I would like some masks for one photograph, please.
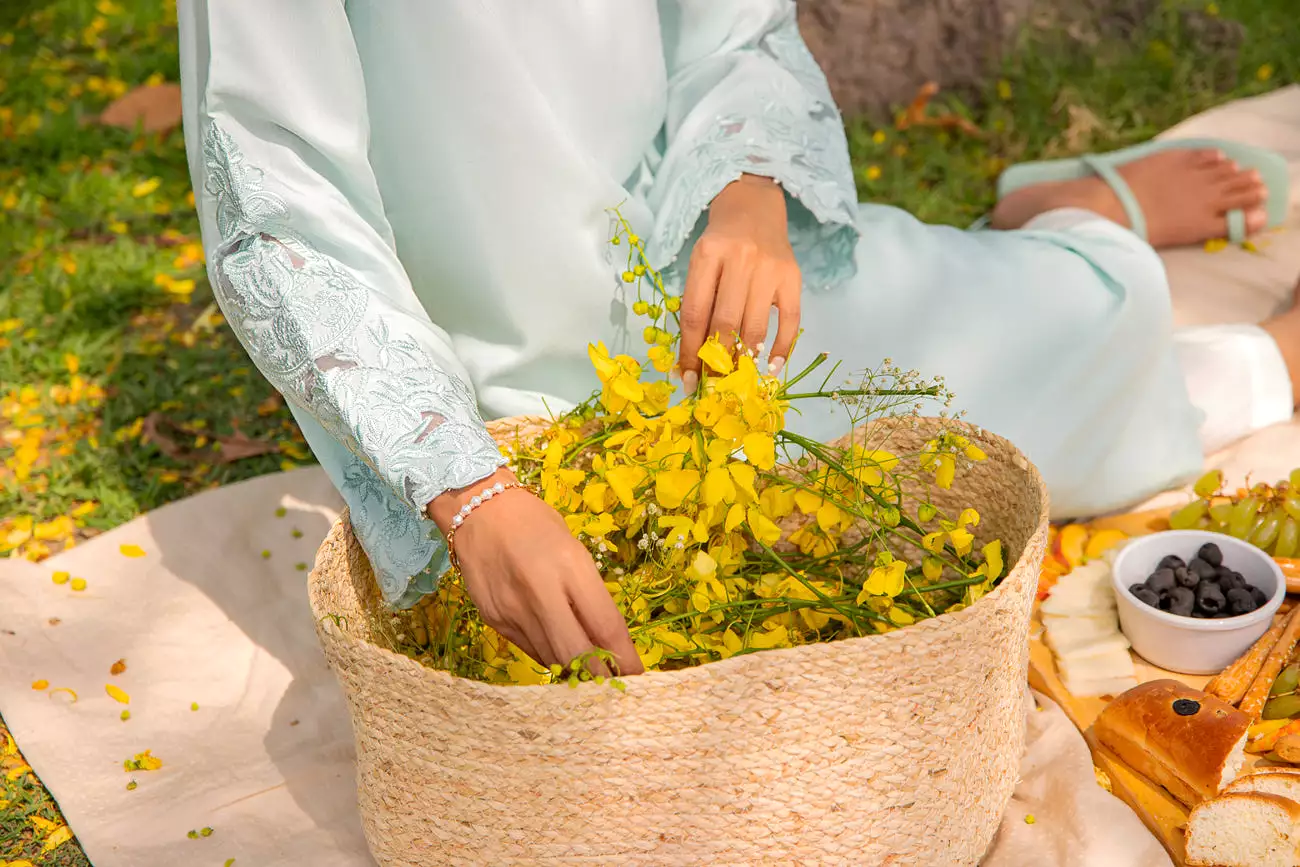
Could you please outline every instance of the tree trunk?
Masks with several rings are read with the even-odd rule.
[[[972,92],[980,90],[997,73],[1008,51],[1025,25],[1062,32],[1081,44],[1101,39],[1127,39],[1155,13],[1160,0],[797,0],[800,28],[810,48],[826,73],[837,102],[845,115],[880,115],[889,108],[907,104],[923,84],[932,80],[946,90]]]

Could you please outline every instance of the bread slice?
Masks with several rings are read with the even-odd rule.
[[[1300,804],[1278,795],[1254,792],[1226,794],[1198,805],[1191,811],[1186,832],[1186,863],[1192,867],[1297,867],[1300,863]]]
[[[1146,682],[1116,697],[1100,714],[1092,727],[1099,741],[1140,774],[1168,790],[1176,798],[1190,807],[1217,795],[1221,789],[1237,777],[1246,759],[1244,751],[1250,717],[1219,699],[1172,679]]]
[[[1224,793],[1249,792],[1258,792],[1278,795],[1300,803],[1300,774],[1292,773],[1280,773],[1264,771],[1243,775],[1225,786]]]

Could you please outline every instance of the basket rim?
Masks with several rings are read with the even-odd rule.
[[[888,632],[824,642],[816,642],[789,648],[773,648],[670,671],[649,671],[622,679],[629,690],[689,683],[699,680],[710,680],[744,671],[767,660],[781,659],[793,662],[802,656],[811,660],[826,654],[863,651],[869,641],[873,648],[888,642],[906,642],[913,636],[953,628],[975,616],[982,616],[1011,593],[1009,580],[1004,580],[973,605]],[[503,690],[522,695],[541,691],[554,692],[556,684],[527,685],[495,684],[459,677],[445,671],[426,666],[413,659],[358,636],[334,622],[329,613],[319,610],[320,595],[326,583],[318,563],[308,576],[309,601],[318,631],[352,646],[362,646],[400,665],[410,665],[432,680],[443,680],[457,688],[501,696]],[[1010,450],[1013,466],[1025,474],[1038,493],[1039,516],[1037,525],[1025,543],[1016,562],[1008,569],[1005,579],[1015,575],[1022,581],[1028,580],[1030,552],[1045,550],[1050,518],[1050,498],[1037,467],[1007,439],[965,422],[948,419],[930,419],[959,427],[979,441],[1004,446]],[[349,511],[345,508],[331,528],[326,541],[341,532],[351,534]],[[526,424],[546,420],[530,416],[517,416],[490,422],[491,427]],[[607,685],[585,681],[577,684],[574,692],[595,688],[608,689]],[[1024,460],[1020,467],[1015,458]]]

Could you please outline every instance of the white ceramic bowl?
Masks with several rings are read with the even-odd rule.
[[[1195,530],[1165,531],[1132,539],[1120,550],[1111,569],[1121,628],[1137,653],[1156,666],[1178,673],[1203,675],[1217,674],[1239,657],[1267,631],[1286,594],[1285,578],[1277,564],[1264,552],[1250,544],[1222,534]],[[1247,583],[1258,588],[1269,598],[1265,605],[1248,614],[1223,619],[1202,619],[1180,616],[1148,606],[1130,594],[1129,586],[1146,581],[1163,557],[1173,554],[1188,562],[1206,542],[1214,542],[1222,551],[1225,565],[1241,573]]]

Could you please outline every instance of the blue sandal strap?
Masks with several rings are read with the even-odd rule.
[[[1239,209],[1234,209],[1227,212],[1226,217],[1228,238],[1231,243],[1238,245],[1242,244],[1246,239],[1247,235],[1245,217],[1244,212]]]
[[[1107,184],[1117,197],[1129,221],[1129,228],[1142,240],[1147,240],[1145,219],[1135,195],[1116,169],[1106,162],[1088,155],[1080,157],[1081,162],[1085,165]]]

